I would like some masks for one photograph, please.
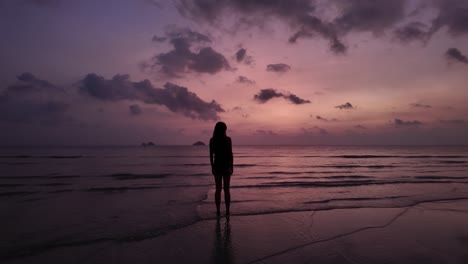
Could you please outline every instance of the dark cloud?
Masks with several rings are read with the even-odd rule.
[[[264,103],[274,98],[282,97],[285,96],[281,93],[280,93],[273,89],[269,88],[270,89],[262,89],[258,94],[254,95],[254,99],[259,102],[262,103]]]
[[[292,68],[288,65],[283,63],[279,63],[277,64],[268,64],[266,68],[267,71],[272,72],[278,72],[282,73],[287,72]]]
[[[252,57],[247,55],[247,50],[244,48],[242,48],[238,50],[235,55],[235,58],[238,63],[243,62],[244,64],[251,65],[253,63],[253,59]]]
[[[71,120],[66,114],[71,106],[66,102],[64,90],[47,81],[39,79],[30,73],[24,73],[16,77],[18,81],[16,84],[6,87],[0,95],[0,120],[3,121],[21,123],[37,123],[51,125],[60,124]]]
[[[237,62],[241,62],[245,58],[247,51],[245,48],[242,48],[238,50],[235,55]]]
[[[328,119],[318,115],[317,114],[316,119],[324,122],[334,122],[338,121],[338,120],[334,118],[332,119]]]
[[[262,0],[177,0],[177,8],[181,14],[199,22],[207,22],[216,27],[222,27],[226,25],[222,22],[236,21],[234,28],[239,28],[239,23],[251,27],[265,28],[265,25],[279,21],[289,26],[293,33],[289,38],[289,43],[294,43],[303,38],[310,38],[319,37],[328,41],[331,51],[338,54],[347,52],[347,46],[343,43],[342,39],[352,32],[371,32],[376,37],[384,36],[387,31],[392,32],[397,39],[404,43],[415,41],[421,41],[425,43],[434,33],[445,27],[452,36],[457,36],[468,33],[468,5],[466,0],[435,0],[425,1],[424,5],[417,7],[418,12],[417,16],[411,9],[414,5],[410,0],[341,0],[324,1],[304,0],[274,0],[270,1]],[[423,20],[436,13],[436,18],[428,22]],[[428,23],[427,26],[421,22]],[[330,17],[331,13],[335,17]]]
[[[167,39],[167,37],[163,37],[156,35],[154,35],[152,39],[153,42],[165,42]]]
[[[255,84],[255,81],[248,78],[244,76],[238,76],[236,80],[237,83],[248,84],[246,85],[251,85]]]
[[[361,125],[355,125],[354,128],[361,129],[367,129],[365,126]]]
[[[378,35],[383,33],[384,31],[393,26],[405,16],[405,4],[406,0],[394,0],[390,1],[386,0],[335,0],[341,10],[341,14],[335,19],[334,23],[340,32],[361,31],[368,31]]]
[[[430,36],[427,26],[419,22],[412,22],[402,27],[395,29],[393,33],[394,33],[395,37],[402,42],[405,43],[416,41],[426,42]]]
[[[229,63],[225,57],[221,54],[217,52],[210,47],[205,47],[200,50],[199,53],[193,54],[192,61],[188,64],[188,68],[196,72],[203,73],[207,73],[214,74],[222,70],[226,70],[230,69]]]
[[[222,108],[216,101],[206,102],[199,98],[195,93],[191,92],[185,87],[180,86],[170,83],[166,83],[163,88],[154,87],[150,81],[146,80],[139,82],[134,82],[130,81],[129,75],[116,75],[111,79],[108,80],[95,74],[88,74],[81,82],[79,89],[82,93],[93,97],[100,100],[109,101],[131,100],[140,101],[149,104],[154,104],[163,105],[173,112],[182,114],[193,119],[210,120],[218,120],[218,112],[225,112]]]
[[[354,109],[353,105],[351,103],[347,102],[347,103],[340,105],[334,107],[340,109],[342,110],[345,109]]]
[[[138,104],[134,104],[129,106],[129,111],[131,115],[141,115],[143,112],[141,108]]]
[[[438,16],[433,22],[431,31],[435,32],[444,27],[446,27],[449,33],[454,36],[459,36],[459,35],[468,33],[468,4],[466,0],[434,0],[435,6],[438,10]]]
[[[414,126],[418,126],[424,124],[421,122],[416,120],[412,121],[404,121],[400,119],[394,119],[394,125],[397,127],[403,127]]]
[[[298,30],[288,39],[289,43],[296,43],[298,39],[303,38],[309,38],[313,37],[318,34],[320,36],[328,40],[330,47],[331,51],[338,54],[342,54],[346,52],[347,48],[340,39],[339,39],[334,25],[330,23],[326,23],[316,16],[312,16],[308,14],[301,14],[297,19],[296,24],[300,25]]]
[[[193,44],[202,45],[212,42],[209,37],[198,32],[185,28],[172,27],[166,30],[165,37],[154,36],[152,41],[159,42],[163,42],[168,41],[174,48],[168,52],[155,55],[149,62],[144,64],[144,68],[157,69],[167,77],[173,78],[176,77],[181,77],[184,73],[192,72],[214,74],[223,70],[227,70],[231,69],[230,65],[225,57],[210,47],[201,47],[198,52],[193,52],[191,48]]]
[[[310,103],[310,102],[311,101],[300,98],[297,96],[293,94],[285,94],[278,92],[273,89],[270,88],[266,89],[262,89],[258,94],[254,95],[254,100],[258,101],[260,103],[264,103],[274,98],[282,97],[283,98],[287,100],[296,105]]]
[[[296,15],[306,15],[313,12],[315,8],[309,0],[270,0],[252,0],[248,1],[244,0],[220,0],[216,1],[194,0],[178,0],[177,3],[178,10],[184,15],[192,18],[196,20],[202,20],[207,21],[213,24],[219,24],[226,15],[226,12],[230,12],[235,11],[239,15],[244,17],[238,21],[253,21],[247,16],[258,16],[262,17],[262,20],[273,17],[291,20],[297,20]]]
[[[196,31],[194,31],[189,28],[182,28],[177,26],[173,26],[171,25],[166,28],[165,34],[167,38],[171,41],[183,40],[189,43],[202,43],[204,42],[209,43],[212,41],[211,40],[208,36],[203,34]]]
[[[450,48],[446,51],[445,56],[450,60],[451,60],[463,63],[468,64],[468,58],[459,50],[455,48]]]
[[[284,97],[284,98],[288,100],[292,103],[297,105],[302,104],[310,103],[310,100],[307,100],[300,98],[297,96],[293,94],[289,94]]]
[[[409,105],[416,108],[429,108],[433,107],[431,105],[427,105],[418,103],[413,103]]]
[[[440,123],[447,124],[453,124],[457,125],[461,124],[465,124],[465,120],[461,119],[454,119],[450,120],[440,120]]]
[[[252,0],[248,1],[242,0],[224,0],[214,1],[192,0],[177,0],[177,6],[180,13],[197,21],[204,21],[216,26],[221,25],[224,19],[235,12],[236,21],[251,26],[261,26],[273,20],[279,20],[290,26],[295,33],[289,39],[289,43],[294,43],[300,38],[312,37],[318,35],[329,40],[332,50],[342,52],[346,49],[338,38],[333,24],[325,22],[314,14],[316,8],[312,1],[308,0],[274,0],[270,1],[260,0]]]

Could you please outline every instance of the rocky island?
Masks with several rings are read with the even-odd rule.
[[[157,145],[155,143],[150,141],[151,142],[144,142],[140,145],[143,147],[153,147]]]
[[[198,141],[192,144],[194,146],[206,146],[206,144],[205,143],[201,141]]]

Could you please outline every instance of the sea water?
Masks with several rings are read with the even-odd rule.
[[[77,247],[113,241],[122,242],[140,241],[170,234],[175,230],[192,225],[200,221],[215,218],[214,193],[214,180],[211,172],[208,146],[156,146],[152,147],[77,147],[0,148],[0,234],[0,260],[8,260],[36,254],[61,247]],[[231,215],[259,215],[298,211],[314,211],[344,208],[402,208],[432,201],[451,201],[468,198],[468,147],[464,146],[233,146],[235,167],[231,180]]]

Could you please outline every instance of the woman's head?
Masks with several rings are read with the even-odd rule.
[[[226,136],[226,132],[227,128],[226,124],[223,122],[217,122],[214,129],[213,136],[214,138]]]

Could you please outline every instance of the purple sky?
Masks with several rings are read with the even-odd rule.
[[[5,0],[0,2],[0,128],[2,132],[0,145],[93,145],[130,145],[150,141],[160,144],[190,144],[199,140],[208,141],[217,120],[225,121],[234,144],[468,144],[468,0],[250,0],[182,0],[166,1],[144,0]]]

